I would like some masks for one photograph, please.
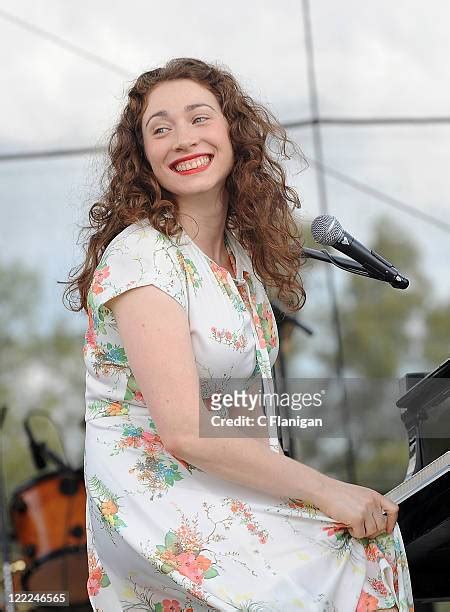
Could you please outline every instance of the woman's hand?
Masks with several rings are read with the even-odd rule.
[[[322,495],[323,500],[319,505],[320,510],[329,517],[347,526],[350,534],[356,538],[368,537],[372,538],[384,533],[392,534],[397,519],[399,506],[386,497],[371,489],[330,478]],[[387,516],[383,515],[383,511],[387,512]]]

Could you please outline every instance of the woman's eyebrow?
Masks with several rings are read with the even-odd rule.
[[[208,104],[206,103],[196,103],[185,106],[184,111],[188,112],[195,109],[195,108],[203,106],[207,106],[215,112],[216,112],[214,108]],[[164,110],[160,110],[149,117],[145,125],[146,128],[151,119],[157,116],[161,116],[166,117],[168,116],[168,112]]]

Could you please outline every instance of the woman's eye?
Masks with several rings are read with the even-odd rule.
[[[154,130],[153,134],[156,134],[160,133],[159,130],[170,129],[168,128],[162,127]],[[198,116],[200,117],[196,117],[193,121],[195,122],[198,119],[203,119],[207,120],[209,118],[204,116]]]

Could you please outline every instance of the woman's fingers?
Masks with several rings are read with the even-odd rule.
[[[366,537],[366,531],[365,529],[364,522],[359,522],[361,523],[357,523],[354,527],[349,527],[348,531],[352,537],[359,539]]]
[[[397,519],[398,511],[394,504],[390,509],[386,510],[382,508],[368,510],[365,516],[348,529],[352,537],[361,538],[373,538],[385,533],[392,533]]]
[[[391,534],[394,528],[398,518],[399,506],[394,502],[393,502],[388,498],[384,497],[382,503],[382,508],[385,513],[387,518],[386,527],[386,533]]]
[[[381,500],[377,500],[376,504],[376,508],[367,509],[367,515],[364,519],[366,530],[366,537],[372,538],[384,533],[391,534],[395,526],[398,516],[399,506],[387,498],[382,497],[382,506],[379,505]]]
[[[399,509],[398,505],[396,505],[396,509],[384,509],[387,514],[386,529],[387,534],[391,534],[394,528],[397,521],[398,513]]]
[[[364,519],[365,533],[365,537],[374,537],[374,535],[379,533],[380,530],[374,517],[373,513],[371,513]]]
[[[371,489],[357,485],[332,480],[331,485],[327,490],[327,494],[321,505],[321,510],[333,519],[347,526],[348,531],[353,538],[372,538],[385,533],[391,534],[394,529],[398,517],[399,506],[386,497]]]
[[[373,538],[386,532],[387,518],[386,516],[382,514],[382,509],[372,512],[372,521],[370,521],[370,524],[367,529],[367,537]]]

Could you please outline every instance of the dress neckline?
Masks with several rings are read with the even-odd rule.
[[[243,281],[243,267],[238,254],[233,247],[233,237],[227,228],[224,233],[224,243],[229,255],[231,265],[234,271],[234,277],[228,269],[220,265],[206,254],[194,241],[183,228],[182,232],[198,252],[209,261],[219,268],[227,272],[234,280]]]

